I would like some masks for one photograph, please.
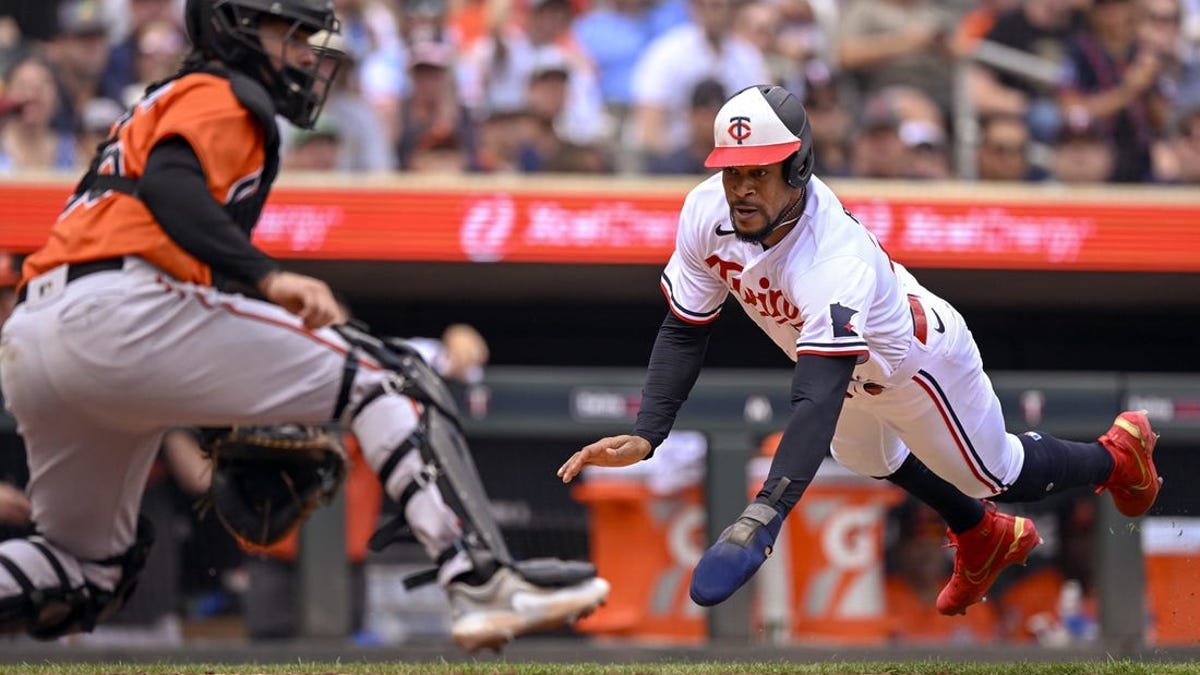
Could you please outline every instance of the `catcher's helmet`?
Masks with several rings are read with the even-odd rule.
[[[714,148],[704,162],[707,168],[762,165],[783,162],[784,177],[792,187],[802,187],[807,183],[813,172],[813,155],[812,136],[806,113],[801,102],[785,88],[772,85],[755,85],[741,90],[727,101],[718,112],[714,122]]]
[[[263,84],[272,97],[278,113],[300,127],[311,128],[316,121],[345,55],[331,44],[338,34],[340,26],[333,9],[332,0],[187,0],[185,11],[186,31],[194,50],[206,59],[215,59],[252,77]],[[260,38],[259,26],[263,19],[272,17],[290,24],[287,39],[305,37],[309,47],[318,57],[311,67],[302,68],[289,64],[282,54],[268,54]],[[272,64],[272,55],[280,65]]]

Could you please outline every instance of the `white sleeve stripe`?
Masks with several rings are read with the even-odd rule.
[[[862,348],[837,350],[829,349],[797,348],[797,355],[813,354],[818,355],[845,356],[850,355],[860,355],[869,354],[868,348],[863,347]]]
[[[796,346],[799,348],[807,347],[819,349],[850,349],[848,348],[859,349],[865,348],[869,345],[864,341],[848,342],[803,342],[797,341]]]
[[[695,320],[704,321],[714,318],[721,310],[721,306],[707,312],[698,312],[690,310],[680,305],[674,297],[672,287],[669,279],[664,274],[661,278],[661,287],[670,304],[675,311],[684,316],[683,318],[690,317]]]

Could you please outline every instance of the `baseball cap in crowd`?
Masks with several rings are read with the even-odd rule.
[[[720,81],[713,79],[704,79],[694,86],[692,92],[691,103],[692,109],[720,109],[727,97],[724,86]]]
[[[530,72],[531,79],[538,78],[549,75],[560,75],[564,77],[569,77],[571,66],[566,54],[561,48],[551,45],[536,48],[533,58],[533,66]]]
[[[444,42],[429,40],[423,40],[414,43],[411,48],[411,55],[410,68],[420,67],[435,68],[448,68],[453,61],[454,53],[452,48]]]
[[[892,92],[884,91],[876,94],[869,98],[864,106],[860,122],[862,130],[867,132],[885,129],[899,129],[903,120],[903,116],[898,99]]]
[[[714,121],[714,148],[705,160],[705,168],[736,166],[767,165],[782,161],[800,149],[803,143],[812,143],[806,114],[800,101],[781,87],[765,87],[753,86],[742,90],[727,101],[717,114]],[[764,88],[771,94],[771,101],[764,93]]]
[[[89,100],[85,103],[80,112],[81,125],[84,133],[106,134],[111,130],[112,126],[125,111],[121,104],[109,98],[98,97]]]
[[[946,135],[942,128],[930,121],[921,119],[903,121],[899,127],[899,135],[903,144],[910,148],[930,147],[935,148],[943,148],[946,143]]]
[[[100,3],[95,0],[65,0],[59,5],[58,16],[58,33],[63,36],[76,37],[106,35],[108,31],[108,25],[102,16]]]

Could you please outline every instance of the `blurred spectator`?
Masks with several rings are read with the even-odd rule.
[[[496,16],[491,31],[464,54],[460,75],[461,94],[465,103],[481,118],[497,113],[509,113],[526,108],[530,76],[546,61],[565,62],[569,69],[566,106],[562,115],[554,121],[557,133],[571,143],[588,144],[604,141],[610,131],[594,69],[590,61],[569,30],[572,10],[568,0],[534,0],[524,26],[501,13]]]
[[[734,0],[691,0],[692,22],[675,28],[655,39],[649,46],[635,68],[633,80],[633,106],[629,143],[646,157],[668,154],[688,146],[689,125],[680,123],[687,118],[693,90],[702,79],[716,79],[731,93],[752,85],[770,81],[770,74],[763,55],[756,47],[733,32]]]
[[[806,79],[804,104],[809,117],[813,135],[815,171],[820,175],[834,177],[850,176],[850,147],[851,115],[842,103],[838,88],[828,67],[824,62],[814,60],[807,64],[805,70]]]
[[[178,24],[181,16],[180,5],[173,0],[127,0],[129,32],[123,39],[112,46],[109,50],[99,87],[99,95],[115,100],[126,100],[126,89],[143,78],[138,77],[136,62],[139,50],[138,43],[140,34],[147,25],[156,22],[166,22]]]
[[[330,116],[322,116],[313,129],[298,130],[291,135],[287,148],[281,159],[281,164],[284,169],[303,171],[336,171],[338,164],[338,158],[341,153],[343,136],[339,125]]]
[[[795,77],[804,62],[786,57],[777,51],[777,37],[781,21],[781,13],[777,4],[763,0],[746,0],[736,5],[734,24],[735,34],[754,46],[763,56],[768,68],[769,78],[764,84],[777,84],[786,87],[803,101],[803,81],[796,81]]]
[[[1137,44],[1139,49],[1144,49],[1156,55],[1160,65],[1158,81],[1156,87],[1161,96],[1149,110],[1152,126],[1161,137],[1177,119],[1173,119],[1171,109],[1181,104],[1187,106],[1200,101],[1200,54],[1186,56],[1182,34],[1182,11],[1179,0],[1137,0]]]
[[[923,119],[914,119],[902,122],[898,130],[899,137],[906,150],[907,178],[926,180],[945,180],[951,178],[951,166],[946,131],[937,123]]]
[[[100,79],[105,67],[109,50],[108,37],[108,25],[102,16],[100,3],[95,0],[63,0],[59,6],[59,31],[49,46],[47,54],[62,87],[60,107],[54,123],[56,128],[74,133],[78,130],[78,115],[86,101],[99,94]]]
[[[889,636],[894,642],[934,644],[959,644],[992,642],[997,635],[998,625],[993,603],[982,603],[972,607],[964,616],[946,616],[937,612],[935,599],[950,577],[951,565],[945,547],[945,524],[934,510],[910,497],[892,512],[897,526],[889,550],[890,569],[885,582],[885,602],[891,625]]]
[[[167,79],[176,73],[189,48],[185,34],[176,22],[156,19],[140,25],[132,36],[135,47],[133,75],[133,81],[125,87],[119,100],[126,106],[132,106],[139,101],[150,84]]]
[[[1058,182],[1069,184],[1081,184],[1100,183],[1111,180],[1117,159],[1117,152],[1111,135],[1094,123],[1077,124],[1069,120],[1060,130],[1053,144],[1051,172],[1052,179]]]
[[[16,19],[10,16],[6,16],[0,13],[0,72],[7,72],[11,65],[21,54],[25,48],[24,39],[21,28]],[[0,90],[0,96],[4,92]]]
[[[841,71],[853,77],[864,99],[890,85],[905,85],[915,87],[923,92],[935,102],[944,115],[949,115],[952,103],[950,38],[953,33],[952,15],[933,0],[851,0],[842,16],[838,37],[838,64]]]
[[[86,167],[96,152],[99,145],[108,138],[113,125],[125,112],[126,108],[115,101],[105,98],[96,98],[88,101],[81,112],[81,132],[78,138],[76,158],[79,169]]]
[[[866,101],[861,118],[860,128],[853,141],[852,156],[852,176],[868,178],[897,179],[911,177],[910,149],[937,139],[940,130],[943,147],[945,135],[941,113],[934,102],[917,89],[904,86],[892,86],[879,91]],[[921,171],[938,173],[938,164],[935,152],[932,161],[924,164]],[[900,133],[907,123],[907,143]]]
[[[1181,115],[1177,126],[1178,134],[1157,143],[1154,149],[1154,176],[1157,181],[1171,183],[1200,184],[1200,106],[1195,106],[1188,109]]]
[[[977,173],[978,179],[984,181],[1027,181],[1034,178],[1030,160],[1030,131],[1021,117],[1014,114],[995,113],[984,117],[979,122],[979,143],[976,149]]]
[[[443,144],[451,136],[468,156],[472,154],[473,129],[467,109],[457,100],[452,71],[454,54],[451,46],[441,42],[423,41],[413,44],[410,53],[410,77],[412,85],[409,95],[403,102],[400,113],[402,123],[396,150],[397,162],[402,169],[411,168],[410,160],[415,151]]]
[[[596,66],[601,96],[609,111],[618,121],[623,120],[632,100],[632,79],[634,67],[652,39],[651,27],[647,15],[648,0],[597,0],[589,10],[576,19],[573,25],[573,33],[581,48]]]
[[[447,11],[446,0],[403,0],[400,4],[401,8],[400,34],[403,42],[409,46],[419,42],[452,42],[447,30]]]
[[[37,56],[26,56],[14,64],[4,78],[4,93],[8,108],[7,113],[0,113],[0,173],[12,173],[33,170],[64,170],[74,168],[76,159],[75,138],[73,134],[52,129],[51,122],[59,102],[52,65]]]
[[[452,0],[449,5],[446,17],[446,40],[462,49],[472,45],[488,33],[490,22],[489,14],[492,10],[493,0]]]
[[[801,73],[810,61],[818,60],[828,64],[833,60],[831,33],[826,33],[826,26],[822,25],[818,9],[819,0],[771,0],[778,6],[780,21],[775,39],[775,47],[779,55],[795,63]],[[801,89],[793,91],[796,95],[801,93]]]
[[[435,140],[430,144],[415,149],[409,158],[407,169],[413,173],[458,174],[466,172],[472,169],[472,155],[470,151],[457,135],[452,134]]]
[[[399,23],[389,6],[377,0],[334,0],[334,6],[342,25],[342,35],[345,41],[345,50],[355,60],[356,66],[353,72],[358,80],[351,89],[359,93],[373,111],[388,140],[385,145],[390,149],[398,138],[400,126],[400,102],[408,91],[407,52],[401,39]]]
[[[898,179],[903,177],[906,169],[906,149],[898,134],[903,119],[894,98],[883,94],[878,94],[867,101],[860,122],[860,126],[853,140],[852,155],[852,175],[861,178]]]
[[[690,131],[689,145],[669,154],[649,158],[646,167],[647,173],[658,174],[709,174],[715,171],[704,166],[704,161],[713,148],[713,119],[728,97],[727,93],[721,83],[715,80],[707,79],[697,84],[693,91],[688,120]]]
[[[1160,77],[1164,64],[1158,49],[1138,43],[1137,13],[1134,0],[1094,0],[1088,15],[1088,29],[1077,35],[1070,47],[1060,97],[1065,125],[1076,128],[1093,127],[1108,136],[1116,151],[1115,167],[1106,179],[1119,182],[1138,182],[1151,178],[1150,147],[1157,134],[1156,119],[1163,117],[1157,112],[1165,103]]]
[[[595,66],[584,49],[577,41],[571,30],[574,12],[571,0],[533,0],[528,22],[528,38],[534,50],[530,77],[546,69],[564,66],[567,77],[563,112],[555,118],[555,130],[568,142],[580,145],[586,145],[607,140],[611,134],[611,124],[604,112],[604,106]]]
[[[983,39],[1045,60],[1056,65],[1064,63],[1069,41],[1083,22],[1075,0],[1022,0],[1019,7],[1003,13],[996,18],[995,25],[984,35]],[[969,73],[969,97],[977,114],[1007,113],[1025,117],[1035,139],[1045,142],[1052,138],[1060,121],[1054,83],[1043,83],[980,63],[972,63]]]
[[[980,40],[992,30],[1000,16],[1020,7],[1024,0],[980,0],[973,9],[969,10],[960,20],[955,31],[952,44],[953,52],[956,56],[962,57],[968,55],[977,47]]]
[[[512,19],[510,3],[497,0],[491,3],[494,11],[489,14],[489,26],[486,34],[464,48],[460,55],[459,94],[462,100],[477,117],[485,118],[497,113],[510,113],[524,108],[524,98],[531,53],[523,28]]]
[[[1044,566],[1020,578],[1002,593],[997,604],[1001,615],[1006,639],[1021,642],[1036,641],[1042,645],[1058,647],[1095,641],[1099,634],[1097,601],[1095,595],[1095,516],[1096,502],[1092,495],[1085,494],[1061,505],[1055,515],[1057,535],[1051,543],[1057,551],[1056,564]]]
[[[523,110],[493,111],[478,122],[477,126],[478,136],[478,147],[473,163],[475,170],[488,173],[510,173],[520,171],[525,119],[530,116]]]

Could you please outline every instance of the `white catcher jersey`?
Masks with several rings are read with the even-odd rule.
[[[794,361],[799,354],[858,355],[855,379],[887,385],[909,350],[914,333],[907,293],[926,293],[902,266],[891,261],[872,234],[852,216],[828,187],[814,176],[810,181],[808,204],[794,229],[770,249],[736,239],[719,173],[692,189],[682,209],[676,249],[663,274],[661,283],[672,310],[683,321],[703,324],[717,318],[727,293],[732,294],[752,320]]]

